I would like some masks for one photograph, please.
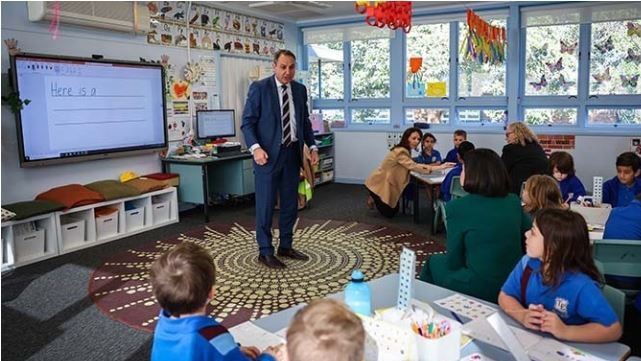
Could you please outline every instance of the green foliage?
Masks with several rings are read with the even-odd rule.
[[[28,99],[24,100],[20,99],[18,92],[13,91],[7,96],[1,97],[3,103],[9,105],[11,109],[14,114],[19,114],[20,111],[32,101]]]

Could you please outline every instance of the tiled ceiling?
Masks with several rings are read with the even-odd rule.
[[[218,1],[209,3],[214,6],[221,5],[230,10],[236,10],[243,13],[252,14],[258,16],[265,16],[283,21],[300,22],[354,16],[358,15],[355,11],[355,1]],[[413,1],[413,12],[433,8],[452,7],[458,5],[471,5],[477,3],[485,3],[487,2],[461,1]]]

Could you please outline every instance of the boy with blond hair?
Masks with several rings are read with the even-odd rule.
[[[206,306],[215,295],[215,267],[212,257],[205,249],[193,243],[185,242],[171,249],[155,261],[151,267],[150,278],[154,295],[162,308],[154,334],[151,355],[151,361],[187,360],[191,361],[208,360],[231,361],[275,361],[274,354],[262,353],[255,347],[239,347],[228,330],[206,314]]]
[[[362,361],[364,352],[365,332],[360,318],[350,311],[344,303],[333,299],[317,299],[298,312],[293,319],[287,331],[287,351],[288,361]]]
[[[453,134],[453,142],[454,146],[447,154],[443,162],[443,163],[450,162],[460,164],[460,160],[458,158],[458,151],[459,145],[463,142],[467,140],[467,131],[460,129],[456,129]]]

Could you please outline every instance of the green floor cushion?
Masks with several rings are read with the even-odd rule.
[[[128,181],[123,184],[125,184],[136,188],[143,193],[145,193],[161,189],[166,188],[166,185],[158,180],[139,177],[141,178],[136,178]]]
[[[70,184],[68,185],[53,188],[36,196],[36,200],[46,200],[59,203],[64,205],[66,209],[84,205],[105,201],[104,197],[99,193],[85,187],[79,184]]]
[[[12,212],[16,214],[12,220],[20,220],[32,217],[38,215],[52,212],[64,209],[65,207],[64,205],[59,203],[50,201],[42,200],[36,200],[32,201],[27,201],[4,205],[1,207]]]
[[[84,185],[89,189],[101,194],[105,199],[105,200],[109,200],[121,198],[136,196],[141,194],[141,191],[136,188],[126,184],[120,182],[115,180],[104,180],[100,181],[94,182]]]

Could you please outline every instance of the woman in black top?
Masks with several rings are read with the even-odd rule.
[[[503,147],[502,153],[501,157],[508,171],[511,181],[511,192],[520,195],[521,186],[531,175],[538,174],[549,174],[549,161],[535,134],[531,131],[525,123],[521,122],[515,122],[508,125],[506,129],[506,139],[508,144]]]

